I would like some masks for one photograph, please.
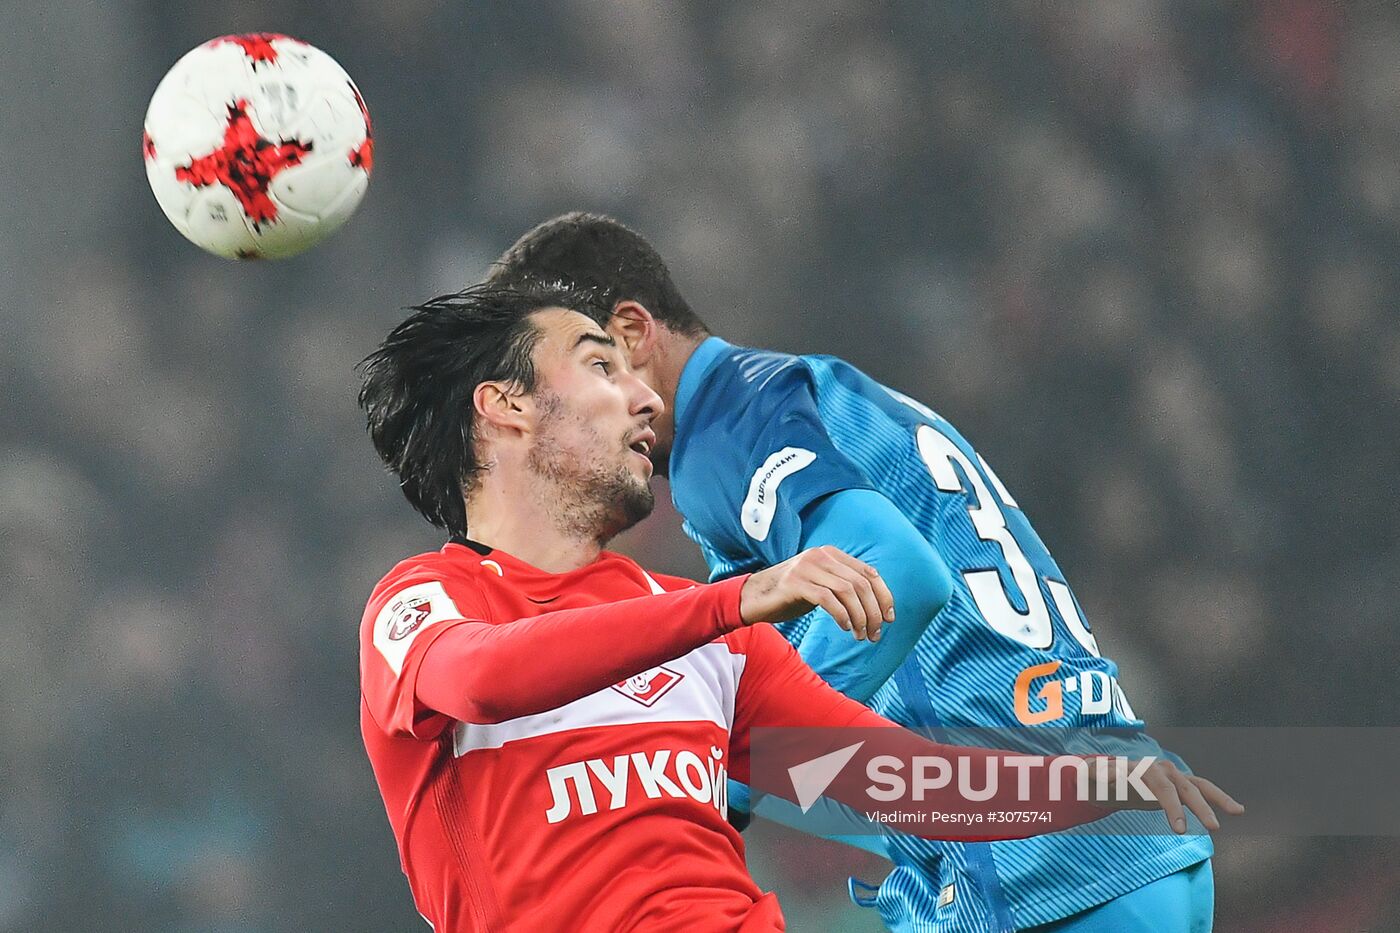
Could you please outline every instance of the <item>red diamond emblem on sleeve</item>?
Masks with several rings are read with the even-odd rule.
[[[685,677],[681,674],[664,666],[654,668],[629,678],[612,686],[613,690],[646,707],[651,707]]]

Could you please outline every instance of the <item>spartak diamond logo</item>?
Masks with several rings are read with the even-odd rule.
[[[612,686],[612,689],[646,707],[651,707],[665,694],[683,679],[684,675],[661,665],[629,678]]]

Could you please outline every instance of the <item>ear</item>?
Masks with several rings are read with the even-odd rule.
[[[606,330],[619,342],[633,369],[644,367],[655,352],[660,338],[660,326],[650,312],[641,304],[632,300],[622,300],[616,304]]]
[[[508,432],[526,432],[533,426],[533,398],[506,383],[492,381],[479,384],[474,391],[472,398],[476,415],[481,425]]]

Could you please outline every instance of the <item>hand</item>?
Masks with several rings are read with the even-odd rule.
[[[799,617],[818,607],[829,613],[843,630],[853,632],[857,640],[879,641],[882,623],[895,621],[893,596],[874,568],[831,546],[823,546],[804,551],[786,561],[751,575],[741,589],[740,613],[745,623],[788,621]]]
[[[1209,831],[1221,828],[1213,806],[1230,815],[1241,815],[1245,808],[1211,781],[1182,771],[1170,761],[1159,759],[1139,778],[1156,799],[1143,797],[1132,782],[1126,782],[1128,800],[1117,801],[1119,780],[1137,767],[1137,760],[1129,761],[1126,770],[1109,767],[1107,783],[1100,788],[1098,782],[1098,770],[1090,759],[1090,776],[1095,788],[1091,796],[1094,801],[1111,809],[1163,810],[1176,834],[1184,834],[1187,828],[1185,810],[1189,809]]]

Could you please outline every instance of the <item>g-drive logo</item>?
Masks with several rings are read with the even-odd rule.
[[[746,497],[741,506],[741,524],[747,534],[756,541],[764,541],[768,536],[778,503],[777,493],[780,483],[789,476],[811,465],[817,457],[813,451],[796,447],[785,447],[769,456],[752,476]]]
[[[1084,717],[1105,715],[1115,710],[1128,720],[1137,718],[1116,679],[1105,671],[1087,670],[1056,677],[1063,663],[1059,659],[1027,667],[1019,673],[1013,685],[1013,705],[1018,721],[1025,725],[1038,725],[1062,719],[1069,713]]]

